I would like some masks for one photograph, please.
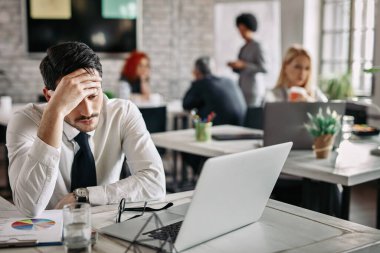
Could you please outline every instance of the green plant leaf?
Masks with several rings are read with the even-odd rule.
[[[374,66],[374,67],[367,69],[362,70],[366,73],[373,73],[371,74],[375,73],[380,72],[380,66]]]
[[[319,108],[318,112],[316,115],[312,115],[308,112],[307,115],[309,121],[306,123],[304,125],[306,129],[311,135],[315,137],[320,136],[326,134],[332,134],[332,135],[336,133],[340,130],[340,122],[341,116],[336,113],[336,111],[331,111],[330,108],[326,108],[326,112],[324,114],[321,108]]]

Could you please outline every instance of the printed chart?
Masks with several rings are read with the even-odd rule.
[[[48,219],[40,219],[36,218],[38,219],[26,219],[13,222],[11,226],[12,226],[12,228],[19,230],[31,230],[38,231],[46,229],[51,227],[55,225],[56,223],[55,221]]]

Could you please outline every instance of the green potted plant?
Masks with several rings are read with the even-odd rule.
[[[304,124],[307,130],[314,138],[314,143],[313,148],[317,158],[322,159],[328,157],[328,156],[332,149],[336,134],[338,133],[341,127],[341,115],[337,115],[336,111],[331,111],[330,108],[327,108],[325,113],[323,113],[321,107],[316,115],[311,115],[310,113],[306,113],[309,119],[309,122]]]
[[[345,99],[353,96],[353,91],[351,81],[351,73],[347,73],[342,75],[338,75],[328,78],[323,78],[320,83],[320,86],[323,92],[327,95],[330,100],[343,99]]]

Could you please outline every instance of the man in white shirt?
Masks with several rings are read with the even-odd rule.
[[[47,55],[39,65],[45,85],[43,92],[48,102],[42,105],[30,104],[13,116],[7,127],[7,146],[9,154],[9,176],[15,205],[27,216],[36,216],[45,209],[60,208],[65,204],[77,201],[86,201],[94,205],[100,205],[118,203],[122,197],[129,201],[137,201],[162,198],[165,194],[165,177],[162,162],[147,130],[141,114],[134,104],[126,100],[114,99],[109,100],[103,95],[101,86],[102,68],[99,58],[87,45],[77,42],[67,42],[47,49]],[[125,156],[132,175],[125,179],[119,180],[122,166]]]

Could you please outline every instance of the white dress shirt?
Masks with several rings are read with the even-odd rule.
[[[165,195],[165,178],[162,161],[152,141],[141,114],[135,105],[128,100],[114,99],[109,100],[105,96],[97,128],[92,132],[88,133],[90,137],[90,145],[95,159],[97,179],[97,186],[88,187],[90,204],[99,205],[118,203],[122,197],[127,201],[138,201],[152,199],[159,199]],[[80,149],[74,138],[80,131],[65,122],[63,128],[62,146],[58,149],[43,142],[37,135],[38,127],[40,123],[43,111],[46,105],[28,104],[24,109],[17,112],[12,118],[7,127],[7,144],[9,160],[9,176],[15,205],[25,214],[29,216],[36,216],[45,209],[52,209],[64,196],[70,192],[71,184],[71,169],[75,153]],[[119,179],[124,157],[126,157],[132,176],[122,180]]]

